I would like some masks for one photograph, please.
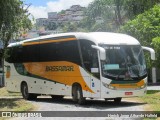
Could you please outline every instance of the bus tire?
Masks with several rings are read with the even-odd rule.
[[[28,92],[28,87],[27,83],[22,83],[21,88],[21,92],[24,99],[29,100],[34,100],[38,97],[37,96],[36,94],[32,94]]]
[[[76,93],[77,89],[77,85],[73,85],[72,90],[72,98],[74,102],[77,102],[77,94]]]
[[[85,103],[85,97],[84,99],[82,89],[80,85],[76,85],[75,87],[74,85],[72,90],[74,91],[72,91],[73,97],[73,101],[75,101],[80,105],[86,104]]]
[[[121,103],[122,98],[114,98],[114,102],[117,104]]]

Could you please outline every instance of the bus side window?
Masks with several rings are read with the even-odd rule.
[[[91,65],[91,61],[90,52],[89,45],[87,40],[80,40],[81,51],[82,55],[83,63],[84,66],[83,67],[88,71],[90,71]]]
[[[37,44],[35,45],[31,45],[23,47],[23,62],[39,62],[39,53],[40,55],[39,49],[39,45]]]
[[[5,54],[5,60],[10,63],[18,63],[22,61],[22,48],[18,48],[20,47],[18,46],[14,47],[10,47],[6,49]]]
[[[87,71],[91,72],[91,68],[99,68],[98,59],[98,55],[96,50],[91,47],[91,45],[95,44],[94,43],[88,40],[80,40],[80,42],[82,57],[84,66],[83,66]],[[94,76],[98,77],[99,78],[100,77],[99,73],[98,73],[97,72]],[[93,72],[92,74],[94,74]],[[97,74],[98,74],[97,76],[96,74]]]
[[[93,53],[92,58],[92,66],[90,67],[95,68],[99,68],[98,59],[98,55],[97,50],[93,49],[92,52]]]
[[[17,47],[13,47],[9,50],[12,50],[10,52],[10,56],[9,56],[11,61],[9,62],[14,63],[21,63],[23,58],[22,55],[23,55],[22,51],[23,53],[22,46],[15,46]]]
[[[48,61],[65,61],[77,64],[77,65],[81,65],[80,56],[79,54],[77,41],[66,41],[64,42],[55,42],[51,43],[43,44],[40,45],[40,60],[41,62]]]
[[[12,56],[13,52],[13,48],[7,48],[5,51],[5,60],[10,63],[14,62],[13,61],[13,56],[12,58],[13,54]]]

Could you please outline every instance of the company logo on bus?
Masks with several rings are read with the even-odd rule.
[[[64,71],[74,71],[74,67],[72,66],[46,66],[46,72],[51,72],[49,71],[53,72]]]

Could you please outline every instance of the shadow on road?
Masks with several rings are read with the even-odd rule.
[[[74,103],[70,97],[70,99],[68,98],[64,98],[59,100],[55,100],[51,98],[38,98],[35,102],[51,103],[70,105],[73,105],[78,107],[89,108],[94,108],[102,110],[108,108],[108,109],[111,108],[121,108],[125,107],[138,106],[145,105],[146,103],[135,102],[131,101],[127,101],[122,99],[122,102],[118,104],[117,104],[113,101],[97,100],[95,100],[87,99],[85,105],[78,105],[75,101]]]

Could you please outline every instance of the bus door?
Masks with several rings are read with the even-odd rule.
[[[91,92],[91,97],[100,97],[100,73],[99,69],[98,56],[98,52],[97,50],[92,48],[92,47],[90,46],[95,44],[91,41],[87,40],[80,40],[80,45],[83,64],[84,65],[82,65],[85,70],[86,70],[88,74],[86,75],[89,77],[90,87],[93,92],[92,94]]]
[[[86,73],[88,74],[82,77],[85,77],[85,79],[90,88],[90,89],[94,92],[89,95],[94,98],[95,97],[99,98],[100,96],[100,83],[101,83],[100,79],[100,75],[99,68],[95,66],[96,67],[91,67],[90,62],[90,63],[84,63],[85,68],[87,72]],[[88,67],[89,65],[90,67]]]
[[[90,78],[91,85],[90,83],[91,87],[91,89],[94,93],[91,94],[92,97],[95,97],[100,98],[100,81],[99,77],[96,76],[99,76],[98,73],[93,73],[94,72],[98,72],[98,68],[90,68],[92,69],[92,74]]]
[[[97,53],[96,55],[97,51],[95,51],[92,57],[91,64],[91,68],[90,72],[91,72],[90,76],[90,80],[91,84],[90,82],[91,88],[94,93],[91,94],[92,97],[96,97],[100,98],[100,92],[101,94],[100,90],[101,88],[100,87],[101,83],[100,78],[100,71],[98,61],[98,55]]]

